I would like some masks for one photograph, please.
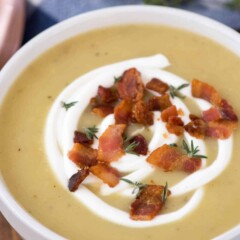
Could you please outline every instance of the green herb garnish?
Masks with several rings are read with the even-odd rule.
[[[185,151],[186,151],[187,155],[191,158],[206,158],[208,157],[204,155],[200,155],[196,154],[199,152],[199,146],[194,147],[193,141],[191,139],[191,144],[190,148],[184,139],[182,142],[182,146]]]
[[[133,182],[130,180],[125,178],[121,178],[121,180],[133,186],[134,186],[134,190],[133,188],[132,194],[135,194],[136,190],[137,192],[137,197],[146,186],[147,188],[147,184],[144,184],[140,182],[135,181],[137,182]]]
[[[177,147],[179,146],[175,143],[172,143],[168,145],[171,147]]]
[[[191,1],[193,0],[144,0],[144,3],[147,4],[155,5],[170,6],[180,6],[180,5]]]
[[[189,84],[183,84],[178,87],[177,88],[171,85],[170,86],[170,90],[169,88],[170,94],[170,95],[172,98],[177,97],[183,99],[186,97],[178,91],[180,91],[180,90],[184,88],[189,86]]]
[[[139,144],[139,142],[134,141],[128,145],[126,145],[124,150],[126,150],[124,151],[130,154],[140,155],[138,154],[134,151],[135,149]]]
[[[114,83],[117,83],[121,80],[122,76],[116,77],[115,75],[114,78]]]
[[[165,203],[168,197],[168,182],[166,182],[166,183],[163,190],[161,195],[162,199],[162,202]]]
[[[226,2],[226,6],[232,10],[239,10],[240,8],[240,0],[233,0],[231,1],[227,3]]]
[[[85,131],[86,135],[89,140],[92,140],[94,138],[98,139],[97,135],[96,137],[96,133],[97,133],[99,129],[94,126],[92,127],[86,128]]]
[[[74,106],[78,101],[73,101],[75,102],[65,103],[67,102],[62,102],[62,107],[65,108],[66,111],[70,108]]]

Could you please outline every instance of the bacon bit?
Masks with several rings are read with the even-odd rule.
[[[164,188],[163,186],[153,185],[147,185],[140,193],[136,198],[136,199],[131,205],[130,215],[131,219],[136,220],[150,220],[157,216],[158,214],[161,210],[164,205],[164,203],[162,199],[162,196]],[[168,189],[167,191],[167,195],[168,197],[171,193]]]
[[[76,143],[75,143],[71,151],[69,151],[68,155],[69,159],[73,161],[75,164],[82,168],[89,167],[97,164],[97,150],[83,145],[84,144]]]
[[[206,83],[195,79],[193,80],[192,81],[192,94],[194,97],[203,99],[213,104],[214,105],[219,106],[221,103],[221,98],[218,92],[213,87]]]
[[[170,116],[168,119],[168,121],[166,125],[166,127],[169,132],[178,136],[182,135],[184,131],[184,127],[183,129],[184,124],[182,120],[181,119],[181,118],[174,116]]]
[[[109,162],[116,161],[123,155],[124,155],[124,152],[122,148],[123,144],[123,139],[122,135],[126,126],[125,124],[118,124],[114,125],[110,125],[100,137],[99,140],[98,156],[98,160],[105,162]]]
[[[122,100],[114,109],[114,114],[115,120],[117,124],[129,124],[127,123],[131,120],[132,108],[132,102],[127,100]]]
[[[161,112],[161,115],[162,121],[167,122],[168,122],[169,117],[174,116],[178,116],[178,114],[177,109],[175,105],[169,107],[168,108]]]
[[[132,119],[133,119],[138,123],[145,125],[152,125],[153,123],[153,113],[150,111],[149,110],[146,104],[142,101],[139,101],[135,103],[132,110]]]
[[[221,120],[217,121],[213,121],[208,123],[208,126],[206,130],[206,136],[219,139],[226,139],[230,137],[233,132],[234,128],[235,130],[237,126],[237,122],[230,121],[224,120]]]
[[[114,107],[113,107],[109,105],[103,105],[96,107],[92,109],[93,110],[91,111],[100,117],[104,118],[105,117],[114,112]]]
[[[164,133],[163,136],[166,140],[168,138],[168,134],[166,133]]]
[[[118,81],[117,85],[117,89],[119,97],[122,99],[123,99],[135,102],[141,100],[143,97],[144,91],[144,87],[141,76],[140,72],[135,68],[130,68],[124,72],[122,78]]]
[[[111,88],[106,88],[100,85],[98,88],[98,92],[97,95],[99,99],[100,102],[103,103],[109,103],[113,102],[117,100],[117,96],[115,91]]]
[[[221,114],[218,108],[214,107],[211,107],[211,108],[207,110],[202,112],[202,119],[207,122],[211,121],[215,121],[220,119],[221,118]]]
[[[78,131],[74,131],[74,137],[73,142],[76,143],[80,143],[84,145],[89,146],[93,144],[93,139],[88,139],[85,133]]]
[[[234,121],[238,121],[238,117],[237,116],[233,110],[233,107],[226,101],[228,100],[222,99],[220,106],[221,118],[225,120]]]
[[[171,102],[168,94],[165,94],[161,96],[154,96],[149,99],[147,105],[148,105],[148,109],[151,111],[162,111],[166,109],[171,106],[172,106],[172,103]]]
[[[157,92],[160,94],[164,94],[169,88],[169,86],[167,84],[160,80],[156,78],[153,78],[151,81],[146,84],[146,88]]]
[[[184,126],[184,128],[190,135],[199,139],[204,139],[206,132],[207,127],[207,123],[200,118],[192,114],[189,115],[191,122]]]
[[[184,116],[184,112],[180,107],[177,112],[178,112],[178,115],[183,116]]]
[[[92,97],[94,98],[91,98],[89,103],[92,108],[94,108],[100,105],[99,104],[99,103],[96,97]]]
[[[130,139],[132,140],[129,141],[130,143],[135,142],[138,144],[133,150],[135,153],[142,155],[147,155],[148,151],[148,145],[146,139],[140,134],[138,135],[137,135]]]
[[[99,178],[105,183],[109,185],[111,187],[115,187],[119,182],[121,176],[117,169],[116,169],[112,167],[108,164],[107,163],[103,163],[101,162],[96,165],[91,167],[90,170],[90,172]]]
[[[81,183],[82,183],[89,174],[89,170],[85,168],[84,168],[80,170],[79,169],[77,173],[73,174],[69,180],[68,185],[68,189],[72,192],[76,191]]]
[[[169,145],[165,144],[164,145],[160,147],[153,151],[147,159],[147,162],[159,167],[165,171],[182,170],[186,172],[191,173],[197,170],[201,167],[201,159],[191,158],[189,158],[186,154],[182,154],[177,148],[168,146]]]

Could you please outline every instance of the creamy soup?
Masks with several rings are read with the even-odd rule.
[[[53,130],[56,126],[49,124],[49,115],[57,104],[61,108],[58,101],[60,92],[71,90],[71,83],[76,79],[80,79],[81,86],[81,76],[99,67],[115,63],[119,64],[126,59],[134,62],[129,65],[139,65],[133,59],[144,58],[144,67],[157,53],[160,58],[158,62],[163,64],[157,68],[172,76],[173,81],[190,81],[194,78],[210,83],[218,90],[222,97],[226,99],[231,103],[238,115],[238,89],[240,74],[240,63],[239,58],[221,46],[203,37],[181,30],[157,26],[137,25],[135,26],[121,26],[98,30],[78,36],[55,47],[41,56],[24,71],[10,90],[1,108],[0,131],[1,135],[0,146],[0,165],[2,174],[11,192],[22,206],[32,215],[42,223],[57,233],[69,239],[102,239],[107,240],[160,239],[210,239],[239,224],[240,196],[237,191],[240,180],[240,171],[238,165],[239,148],[238,143],[240,137],[239,130],[236,130],[231,138],[221,142],[211,139],[204,140],[204,144],[199,143],[201,152],[208,156],[204,166],[210,166],[221,149],[225,155],[220,165],[219,175],[211,172],[214,179],[203,185],[196,183],[193,176],[191,183],[184,184],[189,190],[182,194],[182,189],[177,187],[176,183],[191,175],[180,172],[166,172],[156,169],[152,173],[143,175],[139,180],[147,184],[151,179],[162,185],[168,180],[170,190],[173,189],[173,196],[169,197],[165,207],[159,216],[176,211],[188,204],[191,199],[195,204],[184,214],[169,221],[164,218],[157,218],[150,222],[130,221],[126,214],[122,217],[116,212],[103,211],[92,201],[86,203],[80,187],[76,194],[68,191],[65,177],[61,177],[61,173],[65,171],[67,178],[75,171],[67,164],[62,164],[61,153],[66,155],[64,147],[60,146],[60,155],[48,154],[53,150],[46,139],[49,131]],[[103,202],[127,214],[128,208],[134,197],[131,192],[108,194],[111,189],[96,181],[90,180],[84,186]],[[102,120],[97,118],[87,109],[80,119],[76,119],[74,128],[80,129],[101,123]],[[201,109],[191,98],[187,97],[184,102],[191,112],[199,114]],[[84,105],[85,99],[75,99],[80,102],[65,114],[73,112],[80,104]],[[145,128],[144,133],[150,145],[154,130],[149,134]],[[61,115],[55,115],[56,125],[61,119]],[[97,90],[98,85],[97,81],[90,84]],[[169,143],[177,140],[173,137],[165,141]],[[143,66],[139,66],[140,70],[145,71]],[[118,75],[117,71],[113,72],[113,76]],[[53,167],[59,163],[59,168]],[[116,162],[112,165],[119,167]],[[92,81],[85,78],[86,82]],[[66,144],[68,151],[70,146]]]

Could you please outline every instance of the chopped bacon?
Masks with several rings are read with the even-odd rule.
[[[165,94],[161,96],[154,96],[149,99],[147,104],[150,111],[162,111],[166,109],[171,106],[172,106],[172,103],[171,102],[168,94]]]
[[[123,144],[123,139],[122,135],[126,126],[125,124],[118,124],[114,125],[110,125],[100,137],[99,140],[98,156],[98,160],[105,162],[109,162],[116,161],[123,155],[124,155],[124,152],[122,148]]]
[[[211,121],[215,121],[220,119],[221,118],[221,114],[218,108],[216,107],[212,107],[207,110],[202,112],[202,119],[207,122]]]
[[[110,105],[99,105],[101,106],[94,107],[92,110],[92,112],[99,116],[100,117],[104,118],[104,117],[108,116],[108,115],[113,113],[114,109],[115,108]]]
[[[173,105],[169,107],[168,108],[161,112],[161,115],[162,121],[167,122],[168,122],[169,117],[174,116],[178,116],[178,114],[177,109],[175,105]]]
[[[74,131],[74,137],[73,142],[76,143],[81,143],[81,144],[89,146],[93,144],[93,139],[91,139],[87,138],[86,134],[82,132],[78,131]]]
[[[79,169],[77,173],[73,174],[69,180],[68,185],[68,189],[72,192],[76,191],[81,183],[82,183],[89,174],[89,170],[85,168],[84,168],[80,170]]]
[[[191,173],[197,170],[201,167],[201,159],[191,158],[189,158],[186,154],[182,154],[177,148],[168,146],[169,145],[165,144],[164,145],[158,148],[151,153],[147,159],[148,162],[154,165],[159,167],[165,171],[172,171],[176,169],[185,171],[186,172]]]
[[[168,119],[168,121],[166,125],[166,127],[169,132],[178,136],[182,135],[184,131],[184,127],[183,129],[184,124],[182,120],[181,119],[181,118],[174,116],[170,116]]]
[[[190,114],[189,117],[191,121],[186,126],[185,124],[184,128],[190,135],[199,139],[203,139],[205,136],[207,127],[207,123],[197,116],[192,114]]]
[[[140,134],[137,135],[130,139],[132,140],[128,141],[131,143],[134,142],[138,144],[133,150],[135,153],[142,155],[147,155],[148,151],[148,145],[146,139]]]
[[[91,98],[89,103],[92,108],[94,108],[98,106],[99,106],[99,101],[98,103],[97,97],[93,97]]]
[[[101,162],[96,165],[91,167],[90,170],[90,172],[99,178],[105,183],[109,185],[111,187],[115,187],[119,182],[121,176],[117,169],[116,169],[112,167],[108,164],[107,163],[103,163]]]
[[[208,123],[208,126],[206,130],[206,136],[219,139],[225,139],[229,138],[233,131],[237,126],[237,122],[230,121],[224,120],[221,120],[217,121],[213,121]]]
[[[233,121],[238,121],[238,117],[237,116],[233,110],[233,107],[226,101],[228,100],[222,99],[220,106],[221,118],[226,120]]]
[[[99,99],[100,102],[103,103],[109,103],[113,102],[117,100],[117,96],[115,91],[111,88],[106,88],[100,85],[98,88],[98,92],[97,95]]]
[[[154,218],[154,217],[158,215],[165,203],[164,202],[162,198],[163,190],[164,192],[164,188],[163,186],[153,185],[147,185],[140,193],[136,198],[136,199],[131,205],[130,215],[131,219],[136,220],[150,220]],[[167,191],[167,195],[168,197],[171,193],[168,189]]]
[[[221,102],[221,98],[218,92],[213,87],[206,83],[195,79],[193,80],[192,81],[192,95],[197,98],[201,98],[213,104],[214,105],[219,106]]]
[[[169,88],[169,86],[167,84],[160,80],[156,78],[153,78],[151,81],[146,84],[146,88],[157,92],[161,94],[164,94]]]
[[[143,97],[144,91],[144,87],[141,76],[140,72],[135,68],[130,68],[124,72],[122,77],[117,84],[117,88],[118,94],[121,99],[123,99],[131,101],[138,101],[142,99]]]
[[[122,100],[114,109],[114,114],[115,120],[117,124],[128,124],[129,120],[130,122],[132,111],[132,102],[127,100]]]
[[[132,119],[138,123],[145,125],[152,125],[153,123],[153,113],[150,111],[149,110],[146,104],[142,101],[138,101],[133,105],[132,114]]]
[[[69,159],[73,161],[75,164],[82,168],[89,167],[94,165],[97,164],[97,150],[91,148],[79,143],[75,143],[71,151],[69,151],[68,155]]]

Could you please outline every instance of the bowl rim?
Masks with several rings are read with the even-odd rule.
[[[229,38],[235,45],[230,50],[240,57],[240,48],[238,51],[236,47],[240,45],[240,35],[234,30],[228,27],[223,24],[204,16],[184,10],[166,7],[139,5],[126,5],[124,6],[110,7],[92,11],[75,16],[61,22],[53,26],[42,32],[27,43],[18,51],[14,55],[3,68],[0,73],[0,102],[1,104],[8,90],[21,72],[33,61],[44,52],[51,48],[72,37],[81,33],[93,30],[98,28],[86,29],[83,26],[78,32],[74,31],[67,36],[63,36],[63,32],[77,24],[78,24],[93,20],[102,16],[112,16],[116,14],[124,14],[127,12],[139,12],[143,11],[147,14],[154,12],[161,14],[165,14],[174,15],[183,18],[185,22],[188,20],[190,25],[197,23],[208,28],[210,35],[207,37],[212,38],[211,31],[217,31],[220,35],[223,34],[226,39]],[[33,239],[65,239],[46,227],[27,212],[15,199],[8,189],[2,176],[0,171],[0,209],[3,214],[23,237],[29,236],[29,234],[35,234]],[[218,240],[233,238],[240,234],[240,225],[239,225],[213,239]],[[39,49],[35,49],[47,40],[46,39],[50,40],[48,47],[44,46]],[[28,57],[26,61],[22,61],[23,57],[31,51],[35,51],[33,55]],[[57,35],[61,36],[59,40],[50,42]],[[221,39],[217,42],[229,48]],[[108,26],[114,26],[119,25],[110,23]],[[141,21],[134,24],[146,23]],[[11,69],[18,69],[15,73]],[[185,28],[186,31],[191,29]],[[107,26],[99,26],[103,28]],[[175,23],[176,27],[179,24]]]

